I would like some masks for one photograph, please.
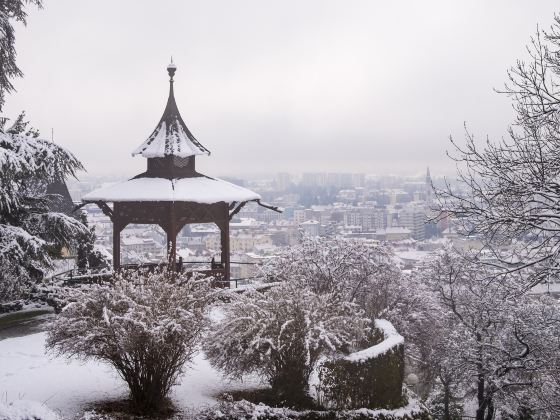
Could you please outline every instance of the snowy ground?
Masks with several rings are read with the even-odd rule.
[[[45,404],[59,413],[65,418],[72,418],[92,402],[126,397],[126,386],[108,366],[94,362],[82,363],[74,360],[69,362],[63,358],[56,358],[46,354],[44,347],[46,333],[40,332],[29,335],[0,340],[0,394],[2,402],[23,399],[34,400]],[[256,380],[242,383],[235,383],[224,380],[220,374],[211,367],[201,353],[195,359],[192,367],[188,369],[181,379],[181,384],[173,389],[172,397],[179,408],[185,410],[215,403],[215,396],[223,391],[256,385]]]

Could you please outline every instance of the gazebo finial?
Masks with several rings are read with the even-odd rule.
[[[170,82],[173,82],[173,78],[177,68],[175,64],[173,62],[173,58],[171,55],[171,61],[169,65],[168,63],[167,70],[170,77]]]

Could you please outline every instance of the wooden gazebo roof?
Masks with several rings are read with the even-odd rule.
[[[133,156],[139,154],[146,158],[162,158],[166,156],[176,156],[182,158],[198,155],[209,155],[210,151],[199,142],[189,130],[181,116],[175,100],[173,86],[174,81],[173,78],[177,67],[172,62],[167,68],[170,78],[170,86],[169,95],[166,107],[162,116],[158,124],[150,136],[136,149],[132,153]]]
[[[98,201],[111,202],[152,202],[156,201],[169,202],[186,202],[204,204],[211,204],[221,202],[231,203],[253,201],[260,200],[260,195],[250,190],[225,181],[220,179],[202,176],[194,177],[170,179],[158,177],[137,177],[87,194],[83,197],[84,201],[94,202]]]

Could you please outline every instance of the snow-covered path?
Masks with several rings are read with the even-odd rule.
[[[126,385],[121,381],[110,367],[96,362],[81,363],[75,360],[71,361],[45,354],[44,346],[46,333],[42,332],[21,337],[0,340],[0,395],[3,401],[11,401],[19,399],[27,399],[42,402],[62,414],[64,418],[71,418],[90,402],[125,397],[127,393]],[[181,384],[173,388],[172,396],[178,407],[185,409],[215,403],[214,395],[228,389],[250,386],[256,382],[240,384],[225,381],[220,374],[211,367],[202,354],[199,354],[181,379]]]

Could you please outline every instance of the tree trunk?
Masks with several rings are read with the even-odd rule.
[[[444,407],[443,420],[452,420],[451,414],[450,411],[450,403],[451,395],[448,383],[444,383],[444,399],[443,404],[444,402]]]
[[[485,414],[487,403],[485,396],[485,378],[483,370],[483,365],[482,358],[481,349],[479,346],[478,351],[478,358],[477,369],[478,373],[477,378],[477,396],[478,408],[476,412],[476,420],[485,420]],[[479,343],[483,340],[478,332],[476,336],[477,343]]]
[[[494,406],[492,398],[491,397],[488,401],[487,408],[488,408],[486,416],[486,420],[492,420],[494,417]]]

